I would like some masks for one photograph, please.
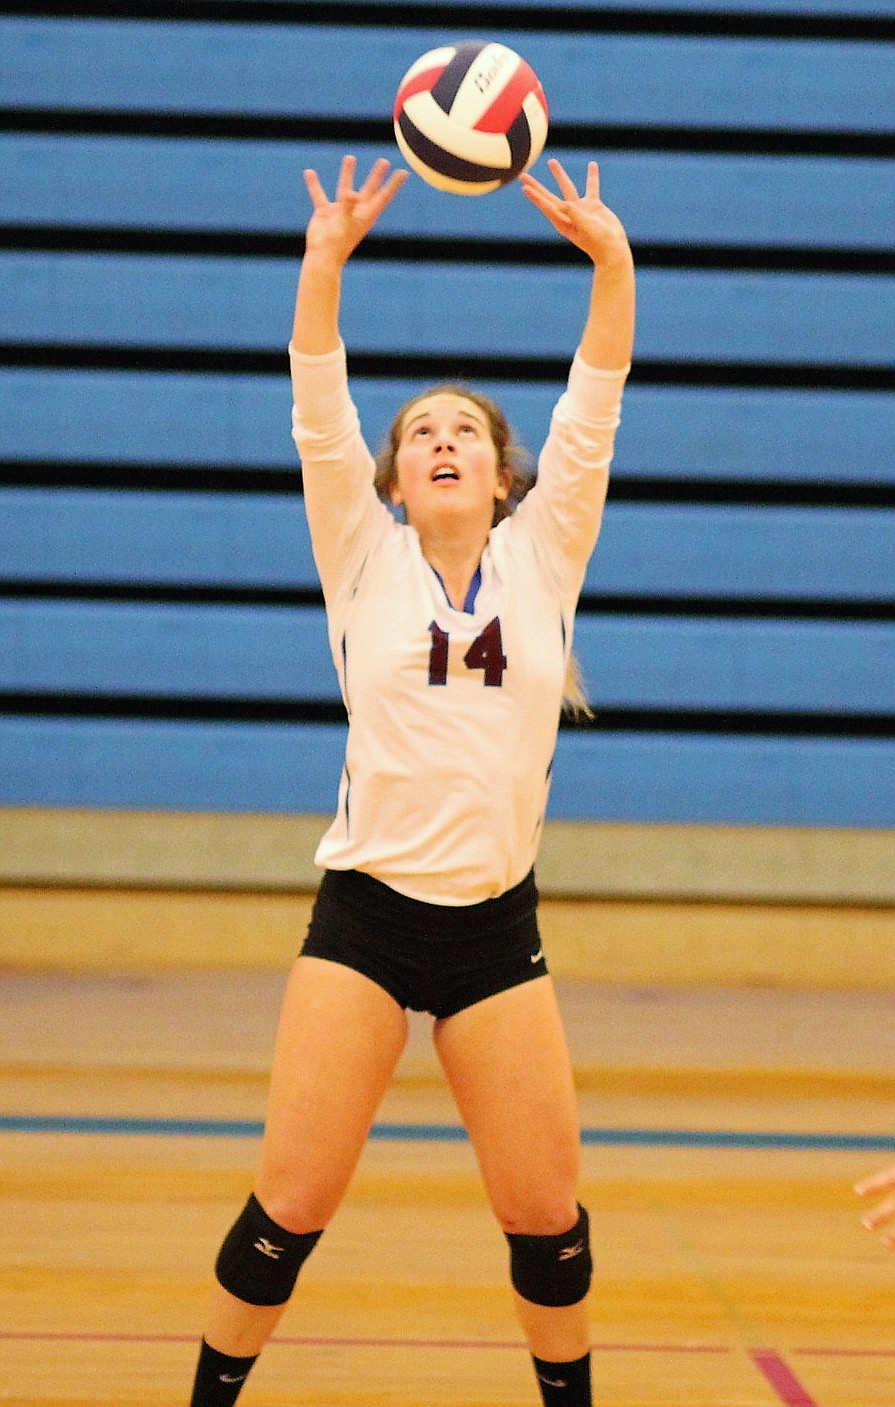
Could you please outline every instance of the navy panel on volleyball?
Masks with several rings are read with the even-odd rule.
[[[472,195],[493,191],[515,179],[533,164],[543,149],[548,131],[548,103],[536,74],[517,52],[499,43],[462,42],[426,52],[410,67],[398,87],[393,114],[396,141],[409,166],[432,186],[449,193]]]

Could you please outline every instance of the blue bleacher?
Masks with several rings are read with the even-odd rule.
[[[0,47],[4,55],[0,102],[66,108],[194,113],[384,117],[390,113],[398,81],[421,53],[446,41],[441,30],[384,25],[352,30],[327,24],[236,24],[160,21],[7,18],[0,20]],[[822,131],[853,130],[886,133],[891,131],[891,53],[886,45],[873,42],[660,35],[538,33],[509,26],[497,37],[523,54],[540,76],[554,123],[669,124]],[[489,29],[463,31],[462,39],[494,39]]]
[[[10,291],[0,304],[0,341],[55,342],[83,347],[99,345],[281,349],[296,271],[292,260],[112,254],[0,253],[0,282]],[[895,277],[646,269],[639,277],[638,346],[642,358],[794,364],[886,366],[895,325]],[[524,293],[524,316],[519,316],[520,269],[492,265],[483,284],[483,266],[432,261],[403,267],[399,279],[388,262],[360,261],[345,270],[342,324],[347,347],[374,354],[437,354],[444,348],[446,312],[449,308],[452,342],[471,358],[532,355],[532,326],[538,327],[537,356],[560,358],[578,342],[591,278],[586,268],[534,268]]]
[[[298,496],[90,490],[7,490],[0,494],[0,538],[4,543],[4,575],[9,582],[90,583],[136,588],[147,582],[157,587],[247,588],[271,594],[319,590],[304,513]],[[718,601],[813,600],[832,606],[891,599],[892,535],[888,514],[869,509],[800,507],[656,504],[647,502],[611,504],[584,585],[585,594],[623,598],[684,596]]]
[[[0,603],[0,691],[187,698],[337,701],[338,692],[328,648],[323,607],[305,605],[292,609],[244,605],[12,600]],[[895,649],[895,622],[780,621],[582,613],[575,632],[576,647],[584,665],[596,709],[794,711],[808,704],[813,711],[857,715],[895,712],[895,672],[887,668]]]
[[[0,805],[329,813],[335,800],[344,736],[290,435],[286,342],[307,199],[300,171],[313,164],[329,182],[349,145],[363,164],[385,150],[393,88],[414,58],[446,37],[426,24],[389,26],[386,0],[365,22],[296,24],[0,17]],[[602,187],[638,245],[666,251],[640,267],[637,345],[601,541],[589,570],[575,638],[596,715],[595,726],[562,729],[548,814],[563,819],[880,827],[895,823],[895,320],[893,93],[895,43],[873,38],[602,31],[585,16],[577,33],[559,33],[545,4],[543,26],[500,31],[536,67],[549,97],[556,152],[579,177],[590,153],[601,159]],[[378,445],[394,408],[429,381],[413,377],[413,356],[443,354],[449,312],[452,362],[503,403],[523,441],[538,449],[583,319],[588,276],[584,263],[544,260],[556,238],[514,187],[478,201],[447,197],[413,180],[378,228],[409,257],[380,259],[374,244],[347,270],[343,322],[347,346],[366,361],[352,385],[370,444]],[[558,369],[533,379],[480,373],[491,357],[551,362]],[[789,0],[788,16],[842,17],[839,0]],[[863,0],[846,11],[869,22],[895,17],[894,0]],[[327,118],[358,122],[358,140],[327,139]],[[779,16],[777,0],[742,0],[744,14]],[[667,14],[709,13],[706,0],[676,0]],[[614,0],[600,10],[635,15],[645,3]],[[231,369],[203,364],[207,353],[230,354]],[[414,239],[448,241],[438,259]],[[500,261],[502,239],[514,242],[513,262]],[[189,247],[199,231],[215,245]]]
[[[302,178],[303,169],[312,166],[331,189],[342,151],[331,142],[153,138],[145,137],[21,133],[0,135],[0,221],[56,224],[64,195],[66,223],[208,231],[219,229],[292,235],[310,208]],[[602,187],[640,241],[704,242],[784,248],[877,249],[889,247],[895,197],[895,160],[862,161],[841,157],[600,150]],[[496,192],[487,200],[461,200],[415,182],[412,196],[397,200],[382,217],[381,231],[400,236],[543,239],[542,219],[516,187]],[[583,152],[551,145],[551,152],[579,176],[587,158]],[[362,169],[383,153],[382,145],[367,141],[351,145]]]
[[[297,474],[298,466],[289,433],[290,397],[283,350],[283,375],[261,376],[163,372],[11,369],[0,376],[0,460],[37,461],[52,460],[133,466],[170,463],[187,469],[209,464],[220,470],[252,468]],[[895,458],[884,451],[892,436],[892,399],[886,392],[848,392],[734,387],[641,385],[629,383],[612,471],[619,486],[635,474],[680,479],[684,494],[688,480],[701,478],[736,483],[815,483],[859,487],[895,484]],[[533,450],[542,442],[559,385],[478,380],[505,408],[520,440]],[[370,445],[379,446],[395,408],[427,384],[423,379],[356,377],[353,390]]]

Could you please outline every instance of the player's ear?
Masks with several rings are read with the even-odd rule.
[[[396,507],[403,505],[403,497],[399,488],[397,478],[394,478],[391,483],[388,490],[391,503]]]
[[[495,499],[503,501],[507,499],[512,489],[512,474],[510,470],[505,467],[498,469],[497,484],[494,495]]]

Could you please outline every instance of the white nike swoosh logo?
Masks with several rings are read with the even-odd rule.
[[[530,956],[530,961],[533,965],[538,962],[542,959],[543,955],[543,948],[544,947],[540,946],[536,953]]]

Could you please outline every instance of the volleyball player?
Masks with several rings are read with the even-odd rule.
[[[494,1214],[506,1235],[513,1298],[546,1407],[590,1407],[588,1293],[591,1265],[587,1214],[577,1201],[580,1139],[571,1063],[538,932],[533,872],[572,648],[573,620],[587,562],[597,539],[633,336],[635,274],[625,229],[600,199],[598,167],[592,161],[581,193],[558,162],[549,163],[557,192],[525,174],[523,192],[558,232],[591,259],[593,274],[581,340],[539,460],[536,483],[513,512],[514,452],[503,415],[487,399],[454,387],[425,393],[400,411],[376,478],[349,393],[338,319],[343,267],[406,179],[381,159],[356,190],[354,158],[344,158],[332,201],[312,170],[304,173],[312,207],[298,287],[291,349],[294,437],[302,458],[305,503],[349,729],[336,815],[316,854],[324,872],[305,944],[290,975],[282,1007],[259,1168],[253,1192],[222,1245],[191,1407],[230,1407],[289,1300],[301,1267],[338,1207],[406,1041],[408,1008],[433,1013],[435,1047],[475,1151]],[[453,319],[449,296],[439,308],[448,347]]]

